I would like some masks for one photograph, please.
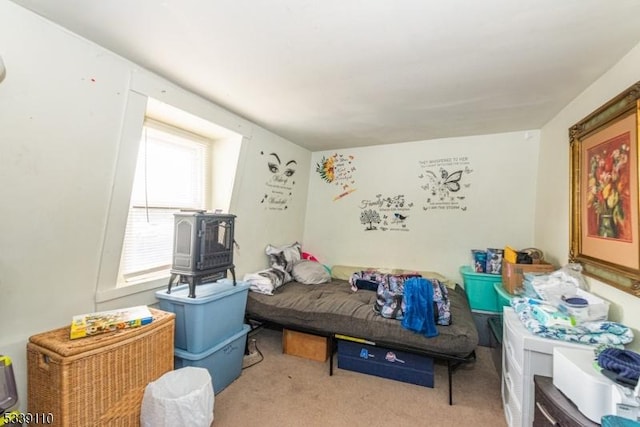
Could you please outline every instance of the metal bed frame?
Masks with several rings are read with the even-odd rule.
[[[447,363],[449,405],[453,405],[452,374],[459,367],[464,364],[471,363],[476,361],[476,355],[475,350],[463,357],[409,347],[381,341],[376,341],[375,345],[393,350],[402,351],[432,358],[436,360],[443,361]],[[332,332],[281,324],[269,320],[256,317],[252,317],[245,314],[245,322],[251,326],[251,332],[263,327],[273,329],[287,329],[320,336],[327,338],[330,350],[329,363],[329,376],[333,375],[334,366],[333,357],[336,352],[338,335],[347,335],[336,332]],[[356,338],[366,340],[366,337],[353,337]],[[255,325],[256,321],[259,325]]]

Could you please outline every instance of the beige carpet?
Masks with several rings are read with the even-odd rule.
[[[215,397],[213,426],[221,427],[353,426],[398,426],[485,426],[500,427],[506,425],[500,397],[500,381],[487,347],[477,347],[477,362],[460,367],[453,375],[453,406],[448,406],[448,387],[446,364],[435,364],[435,388],[423,387],[337,368],[337,355],[334,361],[334,375],[329,377],[329,362],[322,363],[282,353],[281,331],[263,329],[251,337],[257,338],[257,346],[265,357],[262,362],[243,370],[241,376]]]

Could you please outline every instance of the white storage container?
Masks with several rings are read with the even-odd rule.
[[[554,347],[589,349],[593,347],[587,345],[545,338],[532,334],[523,324],[513,309],[509,307],[504,307],[502,374],[502,396],[506,420],[509,427],[528,427],[532,425],[534,416],[534,388],[533,375],[539,375],[551,377],[553,373],[553,351]]]

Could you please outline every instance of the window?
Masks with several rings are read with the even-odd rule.
[[[236,175],[244,140],[252,129],[248,123],[211,104],[178,89],[160,93],[162,99],[150,97],[147,91],[158,82],[142,77],[132,82],[133,87],[128,93],[122,125],[96,288],[96,311],[157,302],[155,291],[167,287],[172,260],[174,212],[184,209],[203,209],[230,212]]]
[[[179,129],[146,119],[141,138],[128,216],[120,267],[118,286],[124,286],[161,276],[166,276],[172,263],[174,214],[182,209],[210,209],[210,194],[212,141]]]

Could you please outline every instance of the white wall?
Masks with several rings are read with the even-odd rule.
[[[251,142],[241,156],[245,156],[246,160],[237,174],[232,211],[238,212],[236,238],[240,249],[236,251],[235,260],[236,264],[241,266],[240,275],[269,267],[264,251],[267,244],[278,246],[301,241],[307,198],[309,174],[310,152],[262,129],[255,128]],[[296,173],[288,178],[286,183],[275,183],[273,173],[269,171],[268,164],[273,157],[270,153],[277,153],[283,165],[292,160],[296,161]],[[287,203],[269,203],[276,196]]]
[[[127,102],[131,91],[148,84],[148,94],[196,114],[210,115],[220,118],[221,124],[245,135],[239,165],[230,211],[238,216],[236,239],[241,246],[235,260],[238,275],[267,265],[264,247],[269,243],[301,239],[306,201],[309,152],[264,130],[153,75],[123,59],[58,27],[7,0],[0,0],[0,52],[7,67],[7,76],[0,86],[0,214],[3,223],[0,238],[0,294],[4,324],[0,338],[0,354],[12,357],[22,409],[26,409],[26,342],[31,335],[69,324],[73,315],[96,310],[96,289],[99,274],[114,263],[112,256],[103,257],[103,243],[114,238],[105,234],[114,188],[119,186],[116,165],[123,150],[133,152],[121,135],[128,119]],[[265,185],[266,168],[261,150],[280,153],[282,157],[297,158],[299,183],[286,211],[264,210],[257,195]],[[110,233],[125,232],[108,227]]]
[[[303,247],[320,259],[323,263],[406,268],[437,271],[461,283],[459,267],[470,263],[470,249],[502,248],[507,244],[519,249],[532,246],[539,136],[537,130],[509,133],[445,139],[313,153]],[[436,209],[427,199],[437,200],[424,186],[431,184],[425,177],[427,168],[440,174],[440,165],[449,173],[463,169],[460,191],[449,193],[455,200],[448,209]],[[376,200],[378,193],[384,198],[403,194],[406,202],[402,209],[373,207],[383,215],[387,215],[387,231],[381,222],[376,230],[366,231],[359,219],[367,200]],[[341,173],[350,175],[347,179],[337,179],[330,183],[323,180],[315,170],[317,163],[335,154],[342,155]],[[407,217],[403,222],[393,223],[395,212]],[[332,199],[345,190],[356,190],[337,200]]]
[[[627,54],[622,60],[575,99],[547,124],[541,129],[540,163],[538,167],[538,200],[536,208],[535,233],[536,246],[545,249],[546,254],[562,264],[567,263],[569,248],[569,146],[568,129],[583,118],[640,79],[640,44]],[[589,280],[591,291],[603,297],[611,302],[610,319],[619,321],[632,328],[637,337],[640,332],[640,299],[596,280]],[[636,339],[629,347],[640,351],[640,340]]]

